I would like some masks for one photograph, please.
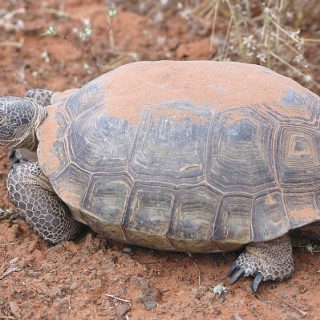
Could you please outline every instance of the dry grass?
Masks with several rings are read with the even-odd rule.
[[[304,83],[320,88],[320,84],[313,79],[312,74],[315,74],[316,68],[306,57],[306,50],[312,46],[320,46],[320,22],[319,18],[320,12],[320,3],[316,0],[303,1],[293,0],[271,0],[267,1],[231,0],[207,0],[194,9],[194,14],[212,23],[211,43],[218,49],[215,60],[229,60],[260,64],[293,77]],[[319,39],[310,39],[308,31],[314,34],[318,29]]]

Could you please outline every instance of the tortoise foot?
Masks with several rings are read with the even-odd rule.
[[[274,280],[280,281],[289,277],[292,273],[294,269],[292,254],[292,249],[289,236],[286,236],[270,241],[250,244],[246,246],[245,250],[232,265],[229,270],[227,275],[229,277],[233,276],[230,281],[231,285],[235,283],[242,277],[254,276],[254,279],[251,287],[253,292],[257,291],[261,281]]]

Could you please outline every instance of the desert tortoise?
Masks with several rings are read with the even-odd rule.
[[[319,97],[293,81],[266,68],[255,65],[225,62],[200,61],[186,62],[160,61],[128,64],[101,76],[80,88],[58,93],[37,89],[29,91],[24,98],[4,97],[0,98],[0,145],[37,150],[38,162],[17,165],[11,171],[8,178],[9,198],[23,214],[25,219],[41,237],[52,243],[73,238],[78,233],[81,223],[87,224],[95,231],[117,241],[158,249],[191,252],[214,252],[235,250],[244,246],[245,250],[231,267],[229,273],[234,284],[241,276],[255,276],[252,287],[255,292],[262,280],[282,280],[293,273],[292,249],[289,232],[300,227],[307,228],[309,236],[320,240],[320,198],[320,162]]]

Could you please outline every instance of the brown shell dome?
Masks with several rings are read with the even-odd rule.
[[[232,250],[252,241],[263,241],[276,238],[297,227],[320,220],[320,137],[319,124],[320,98],[292,80],[260,66],[236,63],[204,61],[186,62],[161,61],[157,62],[141,62],[125,65],[90,82],[80,89],[74,89],[55,94],[47,115],[38,132],[39,141],[38,158],[43,171],[49,178],[56,193],[72,210],[75,216],[97,231],[117,240],[159,249],[198,252]]]

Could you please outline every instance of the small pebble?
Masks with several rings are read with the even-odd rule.
[[[116,304],[116,308],[115,306],[117,316],[122,319],[122,317],[126,315],[131,309],[131,305],[129,304],[118,304],[117,306]]]
[[[237,313],[233,315],[232,320],[243,320],[243,318]]]
[[[158,300],[160,296],[160,292],[151,281],[148,280],[141,277],[135,276],[136,277],[132,277],[131,281],[137,291],[136,294],[136,301],[141,303],[145,306],[147,310],[150,310],[156,307],[157,307],[157,300]]]
[[[78,283],[77,282],[73,282],[70,287],[70,290],[73,291],[77,289],[78,287]]]
[[[128,254],[132,253],[132,251],[133,251],[131,247],[125,247],[121,250],[124,252]]]
[[[19,306],[17,302],[16,301],[12,301],[8,303],[10,304],[9,305],[11,313],[17,318],[20,319],[21,317],[21,311]]]

